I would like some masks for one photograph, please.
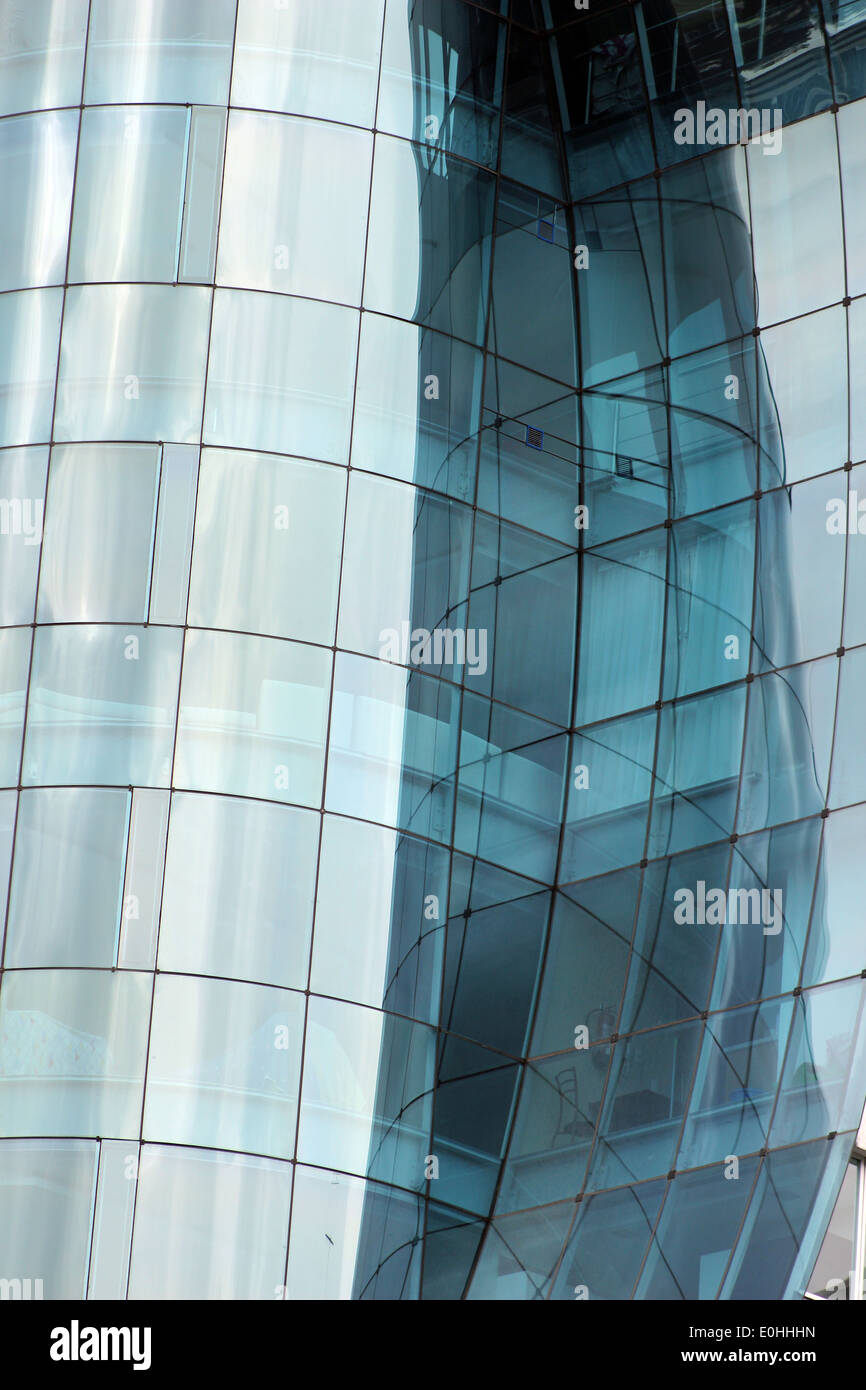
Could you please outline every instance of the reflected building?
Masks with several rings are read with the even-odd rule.
[[[0,999],[0,1278],[41,1279],[48,1298],[745,1299],[858,1296],[864,1252],[864,946],[855,873],[866,820],[861,693],[866,669],[858,495],[866,499],[864,424],[855,389],[864,341],[866,5],[592,3],[586,13],[566,0],[156,0],[137,16],[115,0],[46,0],[2,9],[0,160],[10,190],[0,246],[0,412],[3,881],[7,890]],[[673,138],[678,110],[771,110],[778,140],[696,148]]]

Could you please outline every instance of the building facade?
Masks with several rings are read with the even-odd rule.
[[[866,944],[855,877],[866,826],[866,628],[857,602],[866,580],[866,426],[858,389],[866,347],[866,4],[701,4],[472,0],[8,0],[0,5],[0,604],[3,687],[0,876],[6,895],[0,998],[0,1277],[56,1299],[766,1299],[861,1297],[866,1231],[864,987]]]

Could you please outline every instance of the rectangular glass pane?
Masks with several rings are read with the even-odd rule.
[[[157,978],[151,1036],[144,1127],[145,1138],[290,1157],[293,1152],[305,997],[299,993],[243,983],[162,974]]]
[[[186,642],[174,785],[185,788],[255,796],[319,807],[320,803],[331,666],[330,651],[295,643],[224,633],[190,631]]]

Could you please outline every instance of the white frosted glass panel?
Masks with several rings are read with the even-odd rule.
[[[0,786],[17,786],[30,656],[31,629],[26,628],[0,630]]]
[[[196,515],[195,559],[190,594],[189,622],[194,625],[229,628],[328,644],[334,641],[346,473],[332,466],[270,456],[209,449],[203,455]]]
[[[295,643],[224,633],[190,631],[186,642],[174,786],[320,806],[331,662],[331,652]]]
[[[118,964],[121,968],[150,970],[154,968],[169,807],[169,793],[165,791],[136,788],[132,797],[118,955]]]
[[[67,291],[55,435],[59,439],[167,439],[183,443],[195,442],[199,436],[210,301],[210,292],[202,287],[122,284],[76,287]]]
[[[340,646],[378,657],[388,651],[388,630],[401,632],[401,624],[411,618],[417,495],[414,488],[354,471],[350,480],[338,633]]]
[[[159,623],[184,623],[186,613],[198,473],[199,450],[196,446],[164,444],[153,562],[149,621]]]
[[[144,1129],[145,1139],[221,1147],[288,1158],[293,1152],[304,1006],[303,994],[244,983],[161,974],[157,979],[150,1049]]]
[[[283,1283],[291,1185],[291,1165],[255,1157],[144,1145],[141,1156],[129,1295],[131,1299],[211,1300],[277,1299]]]
[[[0,1133],[27,1135],[95,1134],[104,1137],[137,1137],[139,1133],[143,1074],[153,978],[142,973],[89,970],[24,970],[5,973],[0,998]]]
[[[0,626],[32,621],[43,531],[45,484],[48,456],[48,446],[29,447],[0,451]]]
[[[76,178],[76,190],[69,270],[69,281],[173,281],[175,277],[179,217],[182,204],[187,132],[187,112],[183,108],[109,108],[84,110]]]
[[[235,12],[235,0],[149,0],[143,5],[120,3],[115,0],[92,0],[85,98],[90,105],[112,102],[157,102],[223,104],[227,101]]]
[[[283,116],[234,111],[230,120],[226,164],[226,181],[221,218],[218,275],[220,284],[271,290],[357,304],[360,298],[373,136],[318,120],[309,121]]]
[[[220,188],[222,182],[225,129],[225,112],[200,106],[191,111],[189,137],[189,155],[186,185],[186,200],[180,256],[180,279],[184,281],[211,281],[213,276],[217,231]]]
[[[222,290],[216,293],[205,418],[205,442],[264,450],[344,463],[347,457],[357,335],[357,312],[335,306],[273,295]]]
[[[163,628],[76,625],[38,628],[32,669],[23,777],[26,783],[168,786],[180,664],[181,632]]]
[[[4,189],[0,209],[0,290],[63,283],[76,143],[78,113],[67,111],[25,116],[0,123],[0,188]]]
[[[136,1191],[135,1177],[138,1159],[138,1144],[120,1141],[103,1140],[101,1144],[94,1216],[93,1235],[87,1294],[88,1299],[122,1300],[126,1298],[130,1251]]]
[[[114,966],[127,837],[128,791],[81,788],[54,788],[22,792],[20,796],[5,965],[17,967],[110,967]]]
[[[194,794],[173,794],[159,945],[159,965],[162,970],[231,977],[302,989],[306,986],[319,823],[318,815],[264,803]]]
[[[317,898],[311,988],[316,993],[338,996],[380,1008],[383,1001],[392,917],[397,831],[340,817],[326,816],[324,822]]]
[[[276,3],[272,0],[240,0],[232,94],[233,105],[287,111],[366,126],[373,125],[382,21],[383,0],[319,0],[315,3]]]
[[[63,296],[61,288],[28,291],[0,296],[0,444],[22,444],[45,441],[50,438],[59,333]]]
[[[27,1139],[0,1141],[0,1277],[42,1279],[41,1297],[45,1300],[82,1299],[85,1293],[90,1242],[92,1204],[98,1149],[97,1143],[50,1139]],[[31,1296],[36,1299],[35,1283],[31,1282]]]
[[[844,296],[841,206],[834,116],[829,112],[785,127],[781,151],[768,157],[758,142],[750,142],[746,148],[748,166],[758,301],[758,321],[762,327],[835,302]]]
[[[3,8],[4,33],[0,61],[0,116],[9,112],[78,105],[81,98],[81,83],[88,12],[88,0],[38,0],[37,4],[5,4]]]
[[[75,445],[56,448],[52,456],[37,617],[40,623],[71,621],[143,621],[147,615],[147,598],[158,470],[157,446],[115,445]]]

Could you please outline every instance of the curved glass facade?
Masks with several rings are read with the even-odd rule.
[[[546,0],[46,0],[0,5],[0,376],[0,882],[8,889],[0,982],[0,1278],[41,1279],[48,1299],[792,1299],[805,1295],[845,1178],[866,1096],[866,954],[855,874],[866,823],[866,628],[857,614],[866,561],[866,421],[857,389],[865,343],[866,3],[609,4]]]

